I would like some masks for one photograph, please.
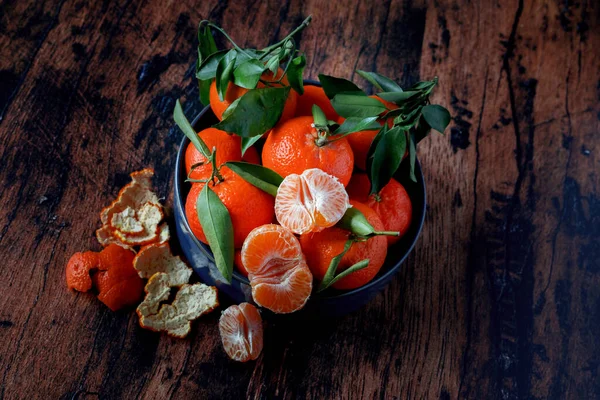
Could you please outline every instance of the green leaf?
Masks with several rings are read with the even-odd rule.
[[[304,93],[303,84],[303,72],[305,68],[306,64],[306,59],[303,53],[302,55],[292,59],[289,65],[287,72],[287,76],[289,84],[296,92],[300,94],[300,95]]]
[[[198,46],[199,64],[208,57],[217,51],[217,47],[215,43],[214,38],[210,29],[209,25],[199,26],[198,33]]]
[[[337,275],[331,280],[329,284],[332,285],[338,281],[339,280],[357,271],[367,267],[370,261],[369,259],[364,259],[351,266]]]
[[[231,114],[236,108],[239,103],[240,99],[241,98],[238,98],[231,103],[223,113],[222,115],[222,119],[228,118]]]
[[[413,182],[417,182],[417,180],[415,174],[416,152],[416,150],[415,137],[413,132],[411,132],[409,136],[409,151],[410,173],[410,178]]]
[[[387,92],[403,92],[402,88],[394,81],[382,75],[378,74],[374,72],[370,72],[358,70],[356,72],[380,90]]]
[[[274,77],[277,76],[278,69],[281,62],[279,55],[274,55],[276,56],[271,57],[267,63],[266,68],[271,71]]]
[[[450,114],[447,109],[439,105],[426,105],[422,110],[423,117],[432,128],[443,134],[446,128],[450,122],[451,118]]]
[[[327,270],[316,292],[320,292],[326,289],[331,285],[333,281],[338,267],[344,255],[349,251],[351,247],[355,240],[350,239],[346,241],[343,251],[339,254],[333,257]]]
[[[219,63],[223,57],[227,54],[229,50],[222,50],[212,54],[207,58],[202,63],[199,67],[196,72],[196,78],[202,80],[207,80],[215,78],[217,72],[217,68]]]
[[[242,156],[244,156],[246,151],[259,140],[260,140],[262,136],[260,135],[256,135],[258,136],[248,137],[243,137],[241,138],[242,150]]]
[[[199,92],[199,93],[200,100],[204,106],[208,106],[210,102],[210,87],[212,83],[211,79],[207,80],[198,80]]]
[[[251,89],[255,88],[265,68],[264,64],[260,61],[255,59],[249,59],[241,64],[233,70],[234,82],[236,85],[247,89]]]
[[[373,117],[362,118],[358,117],[352,117],[346,118],[344,122],[336,129],[334,133],[335,135],[342,134],[346,134],[368,130],[380,129],[381,125],[377,121],[378,117],[375,116]]]
[[[329,99],[333,99],[337,94],[342,93],[351,93],[357,95],[361,95],[366,97],[366,95],[360,88],[350,81],[342,78],[339,78],[322,74],[319,74],[318,78],[326,94]]]
[[[225,165],[247,182],[260,189],[270,194],[275,197],[279,186],[284,179],[274,171],[266,167],[260,165],[243,162],[230,162],[225,162]]]
[[[238,103],[234,110],[225,118],[213,127],[230,133],[234,133],[242,137],[250,137],[263,134],[274,126],[281,116],[290,88],[288,87],[270,87],[266,88],[259,88],[250,90],[240,98]]]
[[[233,229],[231,219],[228,211],[215,192],[206,184],[202,189],[196,203],[196,209],[201,226],[210,247],[213,253],[216,265],[225,280],[230,284],[232,276],[234,253],[234,240]]]
[[[427,93],[428,94],[433,88],[437,83],[438,81],[437,77],[430,81],[422,81],[418,82],[409,88],[408,90],[422,91]]]
[[[363,213],[359,210],[354,207],[349,207],[346,211],[344,215],[336,225],[338,227],[349,231],[358,236],[365,237],[374,234],[374,228],[367,220]]]
[[[371,183],[371,187],[370,194],[379,193],[384,186],[388,183],[397,170],[401,162],[406,150],[406,131],[397,127],[391,128],[393,129],[380,131],[371,145],[369,152],[369,156],[367,159],[367,168]],[[373,152],[370,151],[374,145]]]
[[[359,95],[338,93],[331,101],[331,104],[339,115],[346,118],[351,117],[370,117],[377,116],[388,109],[377,99]]]
[[[204,155],[208,159],[210,156],[211,152],[207,146],[204,142],[199,136],[193,128],[188,120],[185,116],[180,103],[177,99],[173,115],[174,120],[179,127],[188,138],[194,145],[202,155]]]
[[[415,129],[414,136],[417,144],[427,136],[431,128],[422,115],[421,115],[418,126]]]
[[[377,96],[385,100],[395,103],[400,103],[409,99],[421,93],[418,91],[405,91],[403,92],[382,92],[377,94]]]
[[[233,69],[235,64],[235,60],[237,55],[236,49],[232,49],[219,61],[216,72],[216,85],[217,91],[219,95],[220,100],[223,101],[228,87],[229,82],[231,81]]]
[[[312,107],[312,113],[315,126],[319,126],[323,127],[327,126],[327,119],[324,113],[320,107],[318,105],[314,104]]]

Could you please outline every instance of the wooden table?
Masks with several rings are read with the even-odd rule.
[[[596,398],[600,397],[600,139],[600,8],[594,0],[566,1],[414,1],[350,2],[344,6],[315,1],[228,2],[96,1],[1,1],[0,6],[0,277],[0,398],[279,398],[427,398],[431,399]],[[219,343],[216,312],[197,321],[190,339],[178,340],[140,329],[135,312],[111,312],[91,295],[72,293],[65,288],[64,265],[73,252],[99,247],[94,237],[99,210],[114,198],[130,172],[150,165],[157,170],[156,190],[171,203],[174,159],[181,135],[170,117],[176,99],[181,99],[190,118],[201,109],[194,74],[196,24],[205,17],[223,26],[242,44],[264,46],[280,38],[310,13],[314,23],[298,38],[308,57],[307,77],[314,78],[321,72],[355,79],[354,69],[375,70],[398,79],[404,85],[437,75],[441,81],[433,99],[451,110],[454,119],[445,137],[435,134],[419,145],[419,156],[426,174],[429,208],[423,232],[415,250],[393,283],[366,307],[350,316],[318,325],[268,323],[264,353],[257,362],[239,364],[228,360]]]

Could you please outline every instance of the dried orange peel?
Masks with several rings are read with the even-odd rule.
[[[193,271],[183,262],[179,256],[173,256],[168,243],[162,244],[155,244],[146,246],[138,253],[133,262],[134,269],[136,270],[141,278],[149,279],[154,275],[158,273],[163,273],[167,275],[168,281],[170,287],[178,287],[188,282]]]
[[[166,332],[171,336],[183,338],[189,334],[192,321],[218,307],[217,289],[200,283],[189,285],[188,282],[192,272],[179,257],[172,255],[168,243],[145,246],[134,259],[133,264],[140,277],[149,278],[145,288],[146,296],[137,309],[140,326],[149,330]],[[169,299],[172,288],[179,288],[172,304],[161,304]]]
[[[103,209],[100,215],[102,226],[96,233],[96,237],[101,245],[106,246],[113,243],[126,247],[141,246],[168,241],[170,236],[167,224],[161,222],[164,217],[163,208],[157,195],[153,192],[151,180],[154,174],[153,170],[148,168],[130,174],[132,181],[121,189],[117,198],[107,207]]]

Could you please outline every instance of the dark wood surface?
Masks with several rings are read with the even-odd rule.
[[[0,398],[269,398],[588,399],[600,397],[600,36],[600,8],[595,0],[562,1],[350,1],[345,5],[319,1],[217,2],[0,0]],[[241,44],[263,46],[280,38],[310,13],[315,21],[299,38],[308,58],[307,78],[322,72],[352,78],[356,68],[379,71],[405,84],[438,75],[440,83],[433,100],[447,106],[455,117],[445,137],[434,135],[420,144],[419,155],[426,174],[429,207],[423,233],[413,254],[393,282],[366,307],[352,315],[317,325],[268,323],[264,353],[257,362],[238,364],[228,360],[221,348],[217,326],[218,312],[198,320],[189,339],[173,339],[140,329],[134,312],[111,312],[91,295],[72,293],[65,288],[64,265],[73,252],[99,247],[93,235],[101,208],[112,200],[132,171],[151,165],[157,172],[156,188],[170,203],[174,160],[181,133],[173,127],[171,115],[175,100],[181,99],[190,118],[201,109],[193,72],[196,24],[206,17],[225,27]]]

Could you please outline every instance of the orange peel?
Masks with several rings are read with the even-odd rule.
[[[102,210],[100,217],[103,226],[95,232],[100,245],[118,244],[124,247],[143,246],[155,243],[161,243],[169,240],[170,236],[168,225],[160,223],[164,217],[163,209],[158,197],[153,191],[151,179],[155,173],[152,169],[147,168],[130,174],[132,181],[126,185],[120,190],[116,200]]]
[[[167,273],[157,273],[151,277],[146,286],[145,290],[147,294],[145,299],[138,307],[137,311],[141,327],[154,331],[163,331],[174,337],[184,338],[190,333],[192,321],[213,310],[219,306],[216,288],[200,283],[192,284],[185,284],[178,290],[174,300],[171,304],[160,304],[169,298],[171,289],[169,283],[170,279]]]
[[[178,287],[188,282],[193,271],[183,262],[179,256],[173,256],[168,243],[148,245],[142,248],[133,261],[133,266],[141,278],[149,279],[154,275],[160,273],[166,274],[169,280],[168,283],[170,287]]]
[[[137,309],[140,326],[149,330],[166,332],[171,336],[183,338],[190,333],[192,321],[218,307],[217,289],[200,283],[194,284],[188,284],[192,271],[179,257],[172,255],[168,242],[160,244],[154,244],[143,247],[133,261],[133,266],[141,278],[149,278],[145,288],[146,296]],[[172,304],[162,304],[170,298],[172,288],[179,288]]]

